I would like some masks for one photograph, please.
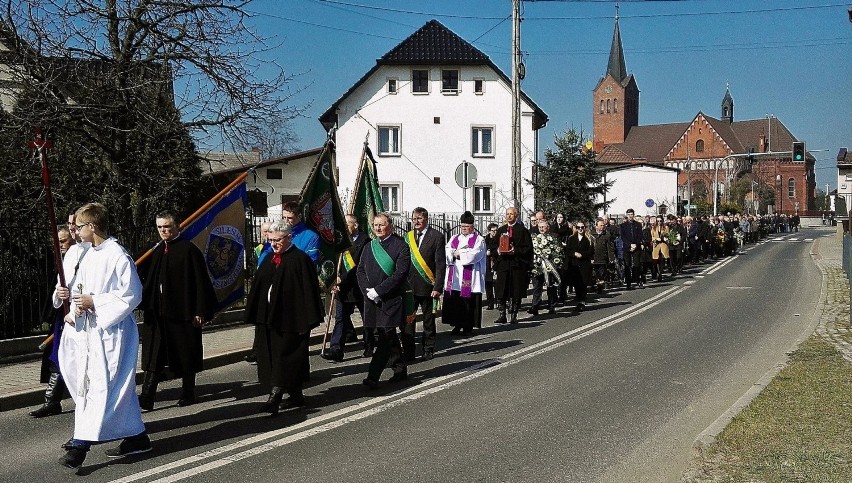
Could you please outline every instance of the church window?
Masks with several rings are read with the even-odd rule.
[[[607,99],[606,102],[606,112],[609,113],[611,112],[610,99]]]
[[[796,197],[795,186],[795,179],[791,177],[788,181],[788,197],[790,198],[794,198]]]
[[[603,98],[600,102],[600,113],[604,113],[604,101]]]
[[[695,152],[703,152],[704,150],[704,141],[702,140],[697,140],[695,144]]]
[[[618,101],[619,100],[615,99],[613,101],[613,112],[618,112]]]

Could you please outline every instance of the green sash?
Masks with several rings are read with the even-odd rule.
[[[374,258],[384,273],[389,277],[394,273],[395,265],[394,261],[383,247],[378,239],[373,239],[370,245]],[[414,302],[413,292],[407,280],[403,284],[404,291],[403,300],[404,310],[407,324],[413,322],[416,310]]]

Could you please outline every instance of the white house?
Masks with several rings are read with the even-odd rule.
[[[464,205],[463,191],[456,183],[454,174],[458,165],[465,160],[472,162],[478,171],[475,188],[467,191],[466,207],[477,214],[496,214],[512,204],[512,109],[511,80],[486,55],[437,21],[432,20],[379,59],[374,66],[319,118],[326,130],[337,127],[335,134],[341,199],[345,198],[354,185],[365,139],[377,163],[377,172],[386,209],[393,212],[407,212],[420,205],[432,212],[461,213]],[[527,96],[523,94],[521,105],[522,178],[531,178],[538,151],[538,132],[548,121],[547,115]],[[525,182],[522,206],[530,211],[533,207],[533,192]]]
[[[837,197],[845,199],[845,207],[841,207],[845,210],[852,209],[852,155],[847,148],[844,147],[839,150],[837,157],[837,188],[836,193]],[[836,198],[832,196],[830,210],[837,211]],[[840,216],[845,216],[847,213],[841,213]]]
[[[676,213],[676,208],[678,189],[678,169],[674,168],[648,164],[629,164],[620,166],[605,167],[604,182],[613,182],[612,186],[608,191],[605,198],[599,197],[596,202],[613,200],[607,214],[622,215],[630,208],[634,209],[637,216],[654,215],[661,213],[661,206],[667,206],[667,213]],[[598,216],[604,216],[602,211]]]

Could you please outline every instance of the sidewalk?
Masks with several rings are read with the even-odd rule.
[[[46,385],[39,382],[41,360],[0,365],[0,412],[36,405],[43,402]],[[254,335],[254,325],[241,325],[233,327],[203,332],[204,358],[204,369],[211,369],[239,362],[251,351]],[[324,323],[311,332],[310,345],[316,346],[321,344],[326,330],[326,324]],[[361,320],[356,311],[352,318],[357,331],[361,326]],[[137,374],[137,383],[140,381],[141,370]]]

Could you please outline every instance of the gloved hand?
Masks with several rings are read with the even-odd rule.
[[[369,299],[374,302],[378,302],[379,298],[378,294],[374,288],[368,288],[366,292]]]

